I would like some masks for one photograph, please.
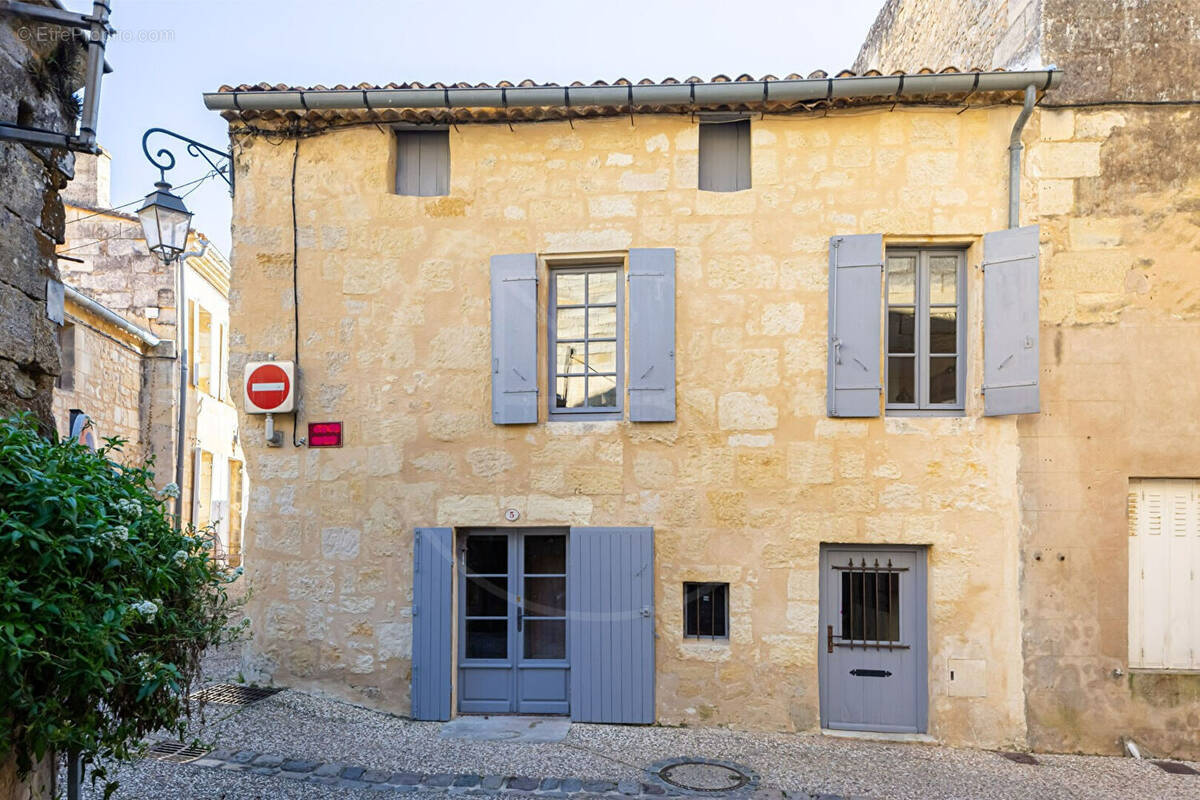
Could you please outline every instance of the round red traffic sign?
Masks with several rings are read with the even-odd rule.
[[[265,364],[254,369],[247,378],[246,385],[247,396],[254,405],[266,411],[270,411],[278,407],[286,401],[290,391],[290,383],[287,373],[280,367],[274,364]]]

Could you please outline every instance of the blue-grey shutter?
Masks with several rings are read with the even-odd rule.
[[[571,697],[570,708],[572,721],[597,723],[653,723],[655,718],[654,585],[653,528],[605,528],[577,527],[570,530],[568,577],[568,594]]]
[[[449,138],[449,131],[397,131],[396,194],[422,196],[443,196],[449,194],[450,165]]]
[[[699,153],[698,160],[698,188],[707,191],[739,191],[751,188],[751,153],[750,144],[751,122],[747,120],[733,120],[725,122],[702,122],[698,134]]]
[[[879,415],[880,394],[882,389],[880,375],[883,254],[882,234],[834,236],[830,239],[829,264],[827,403],[828,415],[832,417],[875,417]]]
[[[492,412],[494,424],[537,423],[537,362],[536,255],[532,253],[492,256],[491,263]]]
[[[630,249],[629,259],[629,420],[642,422],[675,421],[675,250],[670,248]]]
[[[1040,408],[1039,387],[1039,226],[1033,225],[985,234],[983,253],[984,297],[984,415],[989,416],[1038,412]]]
[[[414,559],[413,578],[411,692],[412,718],[420,720],[444,721],[449,719],[451,711],[452,639],[454,631],[452,597],[453,563],[453,530],[449,528],[417,528],[414,535]]]

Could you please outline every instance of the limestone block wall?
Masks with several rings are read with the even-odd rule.
[[[55,245],[63,238],[63,207],[59,193],[73,174],[73,157],[69,152],[5,142],[0,143],[0,272],[0,415],[22,410],[32,411],[48,432],[54,428],[51,405],[54,378],[58,373],[56,326],[46,316],[46,283],[59,277],[54,255]],[[39,27],[9,17],[0,27],[0,120],[62,132],[74,123],[53,93],[43,94],[34,87],[27,67],[50,55],[50,48],[36,43],[59,41]],[[61,78],[70,84],[71,76],[52,76]],[[24,25],[24,37],[17,31]]]
[[[342,420],[346,446],[336,450],[293,449],[284,418],[284,448],[264,447],[261,417],[241,415],[251,491],[246,529],[254,639],[246,651],[249,674],[326,691],[400,713],[409,711],[412,528],[423,525],[502,526],[504,508],[520,510],[520,525],[652,525],[656,533],[658,720],[801,730],[817,727],[818,552],[821,541],[929,544],[931,733],[948,741],[994,746],[1025,739],[1018,594],[1019,450],[1016,419],[981,417],[979,235],[1005,226],[1006,148],[1015,108],[981,110],[885,110],[753,121],[753,189],[731,194],[697,192],[697,127],[688,117],[645,117],[514,125],[463,125],[450,131],[452,184],[447,198],[414,198],[391,194],[395,147],[388,134],[369,125],[300,140],[297,164],[301,421]],[[488,259],[492,254],[617,252],[633,246],[677,248],[677,423],[546,422],[501,428],[490,424]],[[832,420],[824,417],[828,236],[881,231],[893,242],[955,242],[969,246],[969,406],[963,418]],[[294,143],[249,139],[239,154],[233,253],[231,375],[240,376],[246,360],[293,357],[291,169]],[[682,641],[682,582],[698,578],[731,582],[732,636],[728,645]],[[985,660],[985,697],[949,697],[949,658]]]
[[[1024,499],[1022,600],[1030,740],[1037,749],[1117,753],[1123,736],[1131,737],[1150,753],[1200,758],[1200,676],[1128,670],[1128,518],[1126,498],[1130,477],[1200,477],[1200,431],[1194,410],[1200,406],[1200,386],[1193,378],[1200,363],[1200,307],[1196,256],[1200,230],[1195,203],[1200,191],[1200,113],[1187,108],[1103,108],[1041,112],[1029,137],[1028,198],[1041,218],[1044,262],[1042,286],[1042,414],[1021,419],[1021,479]]]

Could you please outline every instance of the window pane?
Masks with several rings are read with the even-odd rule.
[[[888,357],[888,377],[887,402],[895,404],[911,404],[916,402],[914,367],[915,359],[911,357]]]
[[[507,630],[508,620],[466,620],[466,658],[489,658],[502,659],[507,658]]]
[[[893,572],[866,570],[846,570],[841,572],[841,639],[849,641],[899,641],[899,575]]]
[[[616,406],[616,389],[615,376],[602,376],[590,375],[588,379],[588,407],[595,407],[612,408]]]
[[[584,339],[585,335],[584,327],[585,309],[557,309],[556,336],[558,340]]]
[[[935,357],[930,359],[929,398],[930,403],[957,403],[957,374],[956,365],[958,360],[954,357]]]
[[[526,618],[544,616],[565,616],[565,577],[531,577],[525,579],[525,591],[524,604]]]
[[[584,406],[585,378],[581,377],[559,377],[556,381],[556,393],[555,404],[557,408],[576,408]]]
[[[930,310],[930,343],[929,352],[935,354],[940,353],[953,354],[957,353],[957,309],[936,308]]]
[[[616,309],[612,307],[588,308],[589,320],[588,334],[589,338],[616,338]],[[560,338],[564,338],[560,333]]]
[[[524,658],[529,659],[565,659],[565,620],[547,620],[531,619],[524,622]]]
[[[535,574],[562,574],[566,573],[565,560],[566,537],[562,535],[535,535],[524,537],[524,569],[526,573]]]
[[[915,353],[915,308],[888,308],[888,327],[887,350],[891,353]]]
[[[585,274],[580,273],[558,272],[556,276],[556,302],[558,306],[573,305],[582,305],[585,301]]]
[[[471,536],[467,538],[466,561],[466,568],[468,573],[497,574],[504,575],[508,572],[507,553],[508,536],[504,535],[494,536]]]
[[[957,304],[957,277],[959,258],[955,256],[931,256],[929,270],[929,300],[931,304]]]
[[[588,302],[592,304],[611,303],[616,303],[617,272],[603,272],[601,273],[593,273],[588,276]]]
[[[890,304],[915,304],[915,296],[916,258],[912,256],[889,257],[887,261],[888,267],[887,284],[888,296],[886,301]]]
[[[616,342],[588,342],[588,368],[590,372],[611,373],[616,373]]]
[[[467,585],[467,594],[466,613],[467,617],[480,616],[502,617],[507,615],[508,609],[507,578],[484,578],[468,577],[466,581]]]
[[[563,374],[582,374],[585,370],[584,345],[580,343],[557,343],[555,367],[556,372]]]

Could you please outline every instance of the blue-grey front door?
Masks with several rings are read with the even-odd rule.
[[[822,727],[832,729],[918,733],[926,731],[927,717],[926,608],[925,552],[922,548],[827,546],[821,551],[820,629],[819,670]]]
[[[569,664],[567,656],[567,532],[492,530],[467,533],[462,551],[459,615],[459,710],[465,713],[512,713],[567,714],[569,710]]]

